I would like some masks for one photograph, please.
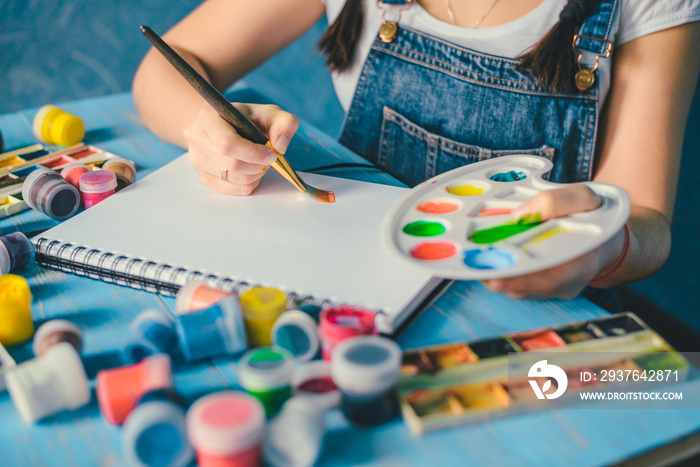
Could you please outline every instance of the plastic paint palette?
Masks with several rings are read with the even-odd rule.
[[[407,263],[428,270],[438,277],[477,280],[521,275],[556,266],[592,250],[612,237],[629,217],[630,205],[626,191],[613,185],[594,182],[584,182],[604,200],[596,210],[531,224],[513,222],[509,215],[512,210],[540,192],[565,186],[545,181],[542,177],[554,167],[549,160],[535,156],[517,155],[501,157],[468,165],[439,175],[413,188],[392,207],[385,217],[382,229],[382,241],[390,253]]]

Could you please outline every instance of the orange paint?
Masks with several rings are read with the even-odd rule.
[[[442,201],[427,201],[419,204],[415,209],[421,212],[431,214],[444,214],[454,212],[459,209],[459,205],[450,202]]]
[[[425,242],[418,245],[410,251],[411,256],[417,259],[430,261],[435,260],[440,260],[450,258],[456,254],[457,250],[453,243],[441,241],[443,242]]]

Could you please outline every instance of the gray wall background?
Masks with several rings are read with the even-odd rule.
[[[133,74],[149,45],[137,28],[144,23],[161,34],[198,4],[199,0],[168,1],[156,0],[89,1],[84,0],[0,0],[0,113],[95,96],[129,91]],[[700,197],[697,182],[700,178],[700,89],[695,96],[685,141],[680,184],[673,226],[674,241],[671,257],[663,270],[652,278],[636,283],[632,287],[696,329],[700,330]],[[323,20],[304,36],[246,78],[245,82],[283,107],[333,135],[338,133],[342,118],[342,111],[335,97],[329,77],[314,45],[325,25]]]

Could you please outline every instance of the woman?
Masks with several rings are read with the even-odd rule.
[[[625,227],[603,246],[566,264],[526,276],[487,281],[488,288],[515,297],[574,297],[588,284],[601,289],[645,278],[660,269],[670,252],[670,229],[684,129],[700,62],[700,0],[435,0],[344,0],[286,0],[282,2],[248,2],[244,0],[208,0],[165,35],[164,39],[219,89],[225,88],[309,29],[326,11],[332,24],[322,41],[346,117],[339,141],[410,185],[466,163],[505,154],[526,153],[550,158],[555,163],[550,179],[559,182],[600,181],[622,186],[630,196],[633,210]],[[203,184],[225,193],[243,195],[252,193],[275,156],[271,149],[244,141],[152,50],[145,58],[134,79],[134,97],[146,123],[162,138],[186,148]],[[514,217],[536,213],[545,219],[598,208],[600,199],[581,183],[536,195],[513,212]],[[237,104],[267,134],[274,148],[283,154],[298,125],[295,117],[275,107]],[[228,180],[221,180],[221,168],[228,168]]]

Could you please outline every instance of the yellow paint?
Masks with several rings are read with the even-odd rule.
[[[529,254],[529,247],[537,244],[549,239],[554,236],[561,233],[569,233],[565,228],[558,228],[540,234],[534,237],[523,247],[524,251]]]
[[[61,109],[51,105],[46,105],[40,109],[34,117],[33,126],[35,135],[43,141],[50,144],[56,144],[64,146],[71,146],[81,142],[85,134],[85,129],[83,121],[79,118],[66,112]]]
[[[248,339],[250,347],[261,346],[272,346],[271,333],[274,323],[281,313],[286,310],[287,299],[285,293],[278,289],[265,287],[255,287],[241,294],[240,299]]]
[[[473,196],[482,194],[485,191],[484,188],[476,187],[472,185],[459,185],[457,186],[448,186],[445,190],[449,193],[458,196]]]
[[[0,161],[0,167],[4,167],[20,163],[25,162],[25,159],[23,159],[17,156],[9,158],[7,158]]]
[[[34,331],[34,327],[31,315],[31,304],[32,298],[30,289],[26,279],[20,276],[12,274],[7,274],[0,277],[0,343],[6,346],[16,345],[24,342],[30,339],[33,335]]]

